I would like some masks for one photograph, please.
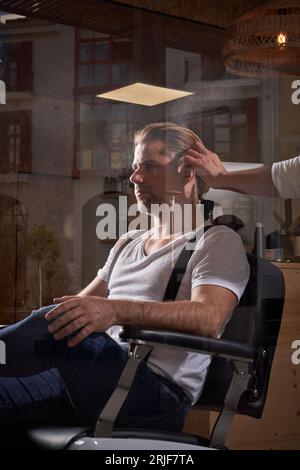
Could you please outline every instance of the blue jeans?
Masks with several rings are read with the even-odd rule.
[[[114,390],[128,357],[127,346],[120,345],[105,333],[94,333],[72,349],[67,346],[67,339],[56,341],[48,331],[48,323],[43,316],[55,306],[51,305],[32,312],[29,317],[0,331],[0,340],[4,341],[6,346],[6,365],[0,365],[0,422],[21,421],[35,423],[50,423],[73,419],[79,424],[87,426],[94,426],[99,414]],[[153,372],[143,361],[139,368],[130,392],[120,412],[116,423],[117,427],[137,427],[163,429],[176,431],[181,429],[191,403],[181,389]]]

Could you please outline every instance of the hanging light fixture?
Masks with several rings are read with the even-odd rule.
[[[235,75],[254,77],[294,77],[300,74],[300,4],[299,0],[271,0],[264,5],[249,12],[238,19],[233,26],[228,29],[228,40],[223,49],[224,63],[227,71]]]

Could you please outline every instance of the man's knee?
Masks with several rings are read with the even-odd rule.
[[[45,306],[38,309],[32,311],[30,316],[36,318],[44,318],[46,314],[56,306],[56,304],[52,304],[52,305]]]

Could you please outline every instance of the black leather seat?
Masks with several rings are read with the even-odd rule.
[[[176,441],[209,446],[224,447],[227,432],[232,420],[231,411],[257,418],[261,417],[267,396],[268,384],[281,321],[284,301],[284,281],[280,270],[269,262],[248,254],[251,271],[250,278],[244,294],[231,319],[221,339],[213,339],[174,332],[147,330],[130,327],[125,327],[121,335],[122,339],[136,345],[142,340],[144,344],[162,344],[210,354],[213,358],[201,397],[193,407],[207,410],[220,411],[219,419],[210,439],[206,440],[193,435],[136,429],[124,430],[114,430],[113,437],[132,438],[144,438]],[[16,446],[22,444],[20,448],[54,450],[67,449],[71,443],[83,436],[92,435],[93,431],[77,426],[65,426],[58,424],[54,426],[36,426],[16,431],[6,430],[6,438],[12,443],[12,436],[18,436],[15,442]]]

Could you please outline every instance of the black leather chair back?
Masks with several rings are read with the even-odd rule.
[[[244,293],[230,320],[227,325],[222,338],[255,346],[259,351],[255,367],[257,374],[251,385],[251,390],[243,394],[239,402],[238,413],[245,414],[259,419],[262,414],[266,398],[270,373],[280,327],[284,301],[284,280],[281,271],[273,264],[265,260],[251,255],[247,255],[250,268],[250,277]],[[214,357],[210,366],[202,394],[195,407],[205,409],[219,411],[223,408],[225,396],[232,378],[233,372],[232,363],[224,358]]]

